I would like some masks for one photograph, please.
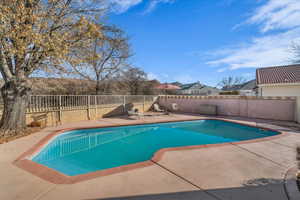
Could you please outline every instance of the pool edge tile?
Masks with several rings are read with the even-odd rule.
[[[252,127],[260,128],[277,132],[280,134],[273,136],[269,136],[265,138],[255,139],[244,141],[215,144],[198,145],[181,147],[167,148],[161,149],[155,153],[151,159],[147,161],[121,166],[109,169],[101,170],[93,172],[80,175],[72,176],[68,176],[45,166],[32,161],[28,158],[38,152],[56,136],[67,131],[82,129],[102,128],[113,127],[121,127],[118,125],[106,125],[89,127],[69,128],[59,130],[51,133],[46,136],[42,139],[35,145],[31,148],[19,156],[13,163],[16,166],[24,170],[45,180],[55,184],[72,184],[92,179],[103,176],[106,176],[127,171],[131,170],[150,166],[155,164],[155,162],[158,162],[162,159],[165,152],[172,151],[191,150],[196,149],[217,147],[235,144],[242,144],[253,143],[272,140],[280,137],[287,136],[288,133],[280,131],[266,127],[260,126],[255,126],[247,123],[243,123],[243,121],[239,121],[227,119],[221,119],[212,117],[206,118],[202,117],[198,119],[172,120],[171,121],[155,122],[153,123],[165,123],[186,121],[209,120],[216,120],[230,122]],[[135,124],[126,124],[120,126],[129,126],[148,124],[152,123],[137,123]]]

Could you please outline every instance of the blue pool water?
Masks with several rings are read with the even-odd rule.
[[[56,137],[36,155],[31,160],[67,175],[72,176],[116,167],[140,162],[150,160],[157,151],[163,148],[222,143],[235,142],[272,136],[280,134],[276,132],[219,120],[200,120],[196,121],[191,121],[142,125],[92,129],[70,131]]]

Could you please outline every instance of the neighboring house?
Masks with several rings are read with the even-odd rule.
[[[220,90],[217,88],[204,85],[199,82],[195,82],[197,83],[187,84],[185,84],[181,86],[181,91],[180,89],[179,94],[188,95],[201,95],[205,96],[210,95],[218,95],[221,90]]]
[[[154,87],[155,89],[166,90],[178,90],[182,89],[178,86],[170,84],[161,84],[159,85],[158,85]]]
[[[246,96],[256,96],[257,94],[257,90],[256,80],[250,80],[252,81],[244,82],[246,83],[231,86],[225,87],[222,88],[223,91],[230,91],[228,92],[238,91],[239,93],[239,95]]]
[[[165,83],[167,84],[160,84],[154,87],[154,89],[158,91],[158,94],[177,94],[180,89],[181,89],[180,87],[175,85],[169,84]]]
[[[256,74],[257,79],[258,91],[259,96],[300,96],[300,65],[291,65],[287,66],[282,66],[263,68],[257,69]]]
[[[183,84],[179,82],[173,82],[169,84],[173,85],[177,85],[175,86],[181,87]]]

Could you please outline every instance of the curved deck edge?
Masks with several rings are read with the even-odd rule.
[[[123,172],[139,168],[155,165],[155,162],[159,162],[163,157],[164,153],[170,151],[176,151],[197,149],[218,147],[230,145],[235,144],[240,144],[253,143],[272,140],[281,137],[288,135],[288,133],[265,127],[261,126],[256,126],[234,120],[223,119],[213,118],[200,118],[202,119],[185,120],[171,121],[167,121],[151,123],[141,123],[124,125],[104,126],[100,126],[73,128],[64,129],[50,133],[30,149],[18,157],[13,163],[16,166],[34,175],[39,177],[44,180],[48,181],[55,184],[72,184],[92,179],[99,177]],[[37,153],[55,137],[58,135],[69,131],[81,129],[106,128],[111,127],[130,126],[147,124],[166,123],[175,122],[192,121],[196,121],[198,120],[216,120],[230,122],[253,127],[274,131],[279,133],[278,135],[257,139],[235,142],[215,144],[199,145],[180,147],[170,148],[166,148],[158,150],[150,160],[142,162],[121,166],[109,169],[101,170],[85,174],[78,175],[74,176],[68,176],[53,169],[49,168],[45,166],[32,161],[28,158]]]

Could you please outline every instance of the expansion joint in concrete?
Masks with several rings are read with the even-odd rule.
[[[281,168],[285,169],[286,167],[280,163],[276,162],[271,159],[268,158],[264,156],[249,150],[247,148],[241,147],[241,146],[237,144],[231,143],[231,145],[232,145],[243,150],[248,152],[261,158],[265,160],[267,160],[280,167]]]
[[[204,192],[208,195],[212,197],[217,200],[223,200],[221,199],[215,195],[205,190],[196,184],[182,176],[173,171],[153,160],[150,161],[152,162],[156,165],[168,172],[174,175],[185,182],[191,185],[199,190]]]

